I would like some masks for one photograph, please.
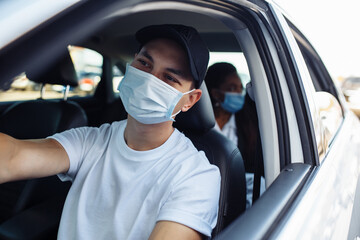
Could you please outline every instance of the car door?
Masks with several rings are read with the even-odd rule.
[[[288,21],[277,7],[269,4],[268,9],[263,11],[256,24],[268,26],[263,28],[264,39],[272,54],[272,60],[275,65],[276,71],[283,97],[287,103],[284,110],[290,118],[288,124],[290,143],[290,158],[285,160],[285,165],[279,175],[255,205],[220,235],[218,239],[353,239],[359,236],[359,156],[359,122],[344,104],[344,98],[340,92],[335,86],[316,52],[296,27]],[[301,154],[295,155],[297,146],[301,146]],[[300,142],[296,141],[297,133],[299,134]],[[299,131],[290,130],[295,126]],[[290,120],[296,117],[296,121]]]
[[[308,91],[305,95],[312,95],[315,100],[316,110],[318,117],[318,122],[312,126],[317,134],[316,141],[318,147],[319,163],[316,168],[316,175],[307,192],[293,214],[288,220],[280,236],[285,236],[296,233],[307,238],[355,239],[359,234],[359,178],[359,163],[358,136],[360,132],[357,120],[352,112],[348,110],[343,96],[340,89],[335,85],[316,51],[301,33],[288,19],[282,26],[290,29],[295,38],[297,45],[293,44],[291,48],[299,47],[303,57],[295,61],[304,61],[303,70],[309,72],[310,78],[304,79],[313,91]],[[294,221],[304,222],[301,227],[295,227]],[[280,12],[273,10],[278,17],[282,17]],[[314,215],[319,216],[314,219]]]

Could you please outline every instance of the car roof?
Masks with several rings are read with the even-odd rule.
[[[0,48],[0,59],[6,60],[9,65],[18,67],[9,68],[5,66],[0,66],[0,73],[3,77],[0,88],[5,88],[10,83],[11,79],[20,74],[19,69],[25,70],[30,66],[34,71],[46,68],[51,61],[55,61],[55,56],[68,45],[76,45],[93,49],[110,58],[116,58],[128,62],[138,50],[139,46],[134,37],[134,33],[143,26],[162,23],[178,23],[191,25],[199,31],[211,51],[242,51],[231,30],[242,29],[246,27],[241,21],[230,21],[226,22],[224,13],[199,6],[177,1],[163,3],[147,1],[140,4],[129,1],[87,1],[71,2],[65,7],[56,6],[61,10],[59,14],[49,19],[45,17],[40,25],[36,25],[31,31],[24,29],[18,29],[17,38],[13,36],[14,39],[9,42],[2,40]],[[1,17],[0,22],[6,22],[5,17]]]
[[[107,55],[115,58],[127,56],[127,57],[132,58],[134,53],[138,50],[139,45],[134,36],[137,30],[148,25],[168,23],[178,23],[195,27],[200,33],[202,37],[207,44],[210,51],[241,51],[241,50],[234,36],[228,27],[227,27],[221,22],[206,15],[193,12],[178,10],[159,9],[147,11],[139,12],[129,15],[114,15],[108,18],[109,22],[106,27],[98,31],[85,41],[82,45],[100,52]],[[219,35],[221,35],[221,44],[219,44]]]

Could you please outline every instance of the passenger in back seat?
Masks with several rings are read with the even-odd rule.
[[[209,58],[208,50],[195,29],[180,25],[156,25],[143,28],[135,35],[141,46],[141,50],[136,54],[133,62],[128,66],[124,77],[119,86],[120,97],[128,114],[128,120],[103,125],[99,128],[83,127],[70,130],[50,137],[46,139],[21,141],[0,133],[0,183],[17,179],[40,177],[57,174],[63,181],[70,180],[72,185],[65,203],[58,235],[59,239],[198,239],[209,236],[217,221],[220,186],[220,176],[218,167],[210,164],[203,152],[199,152],[188,138],[173,127],[176,115],[189,110],[201,97],[200,86],[204,78]]]
[[[257,136],[258,126],[255,103],[252,101],[244,88],[236,69],[232,64],[225,62],[220,62],[212,65],[208,69],[205,79],[212,103],[216,120],[215,130],[217,130],[236,144],[241,152],[245,165],[247,188],[247,208],[251,206],[252,202],[254,175],[254,167],[255,155],[258,138]],[[260,194],[265,191],[265,186],[264,177],[261,180]]]

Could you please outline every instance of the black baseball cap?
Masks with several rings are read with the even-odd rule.
[[[174,24],[166,24],[162,25],[153,25],[145,27],[136,32],[135,36],[138,42],[143,46],[148,42],[154,39],[161,38],[171,39],[175,41],[182,46],[187,53],[190,65],[191,73],[195,83],[195,87],[199,88],[205,76],[209,60],[209,51],[207,47],[201,38],[199,34],[195,28],[187,26]]]

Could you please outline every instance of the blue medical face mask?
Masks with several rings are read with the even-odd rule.
[[[221,104],[222,108],[227,111],[231,113],[235,113],[239,111],[243,108],[245,100],[245,94],[241,93],[229,92],[225,92],[225,96],[224,100]]]
[[[174,114],[172,114],[175,107],[183,95],[188,94],[196,89],[183,93],[181,92],[151,74],[137,69],[127,64],[127,67],[125,75],[118,87],[121,99],[127,113],[140,122],[144,124],[154,124],[169,121],[175,121],[174,118],[181,110]]]

